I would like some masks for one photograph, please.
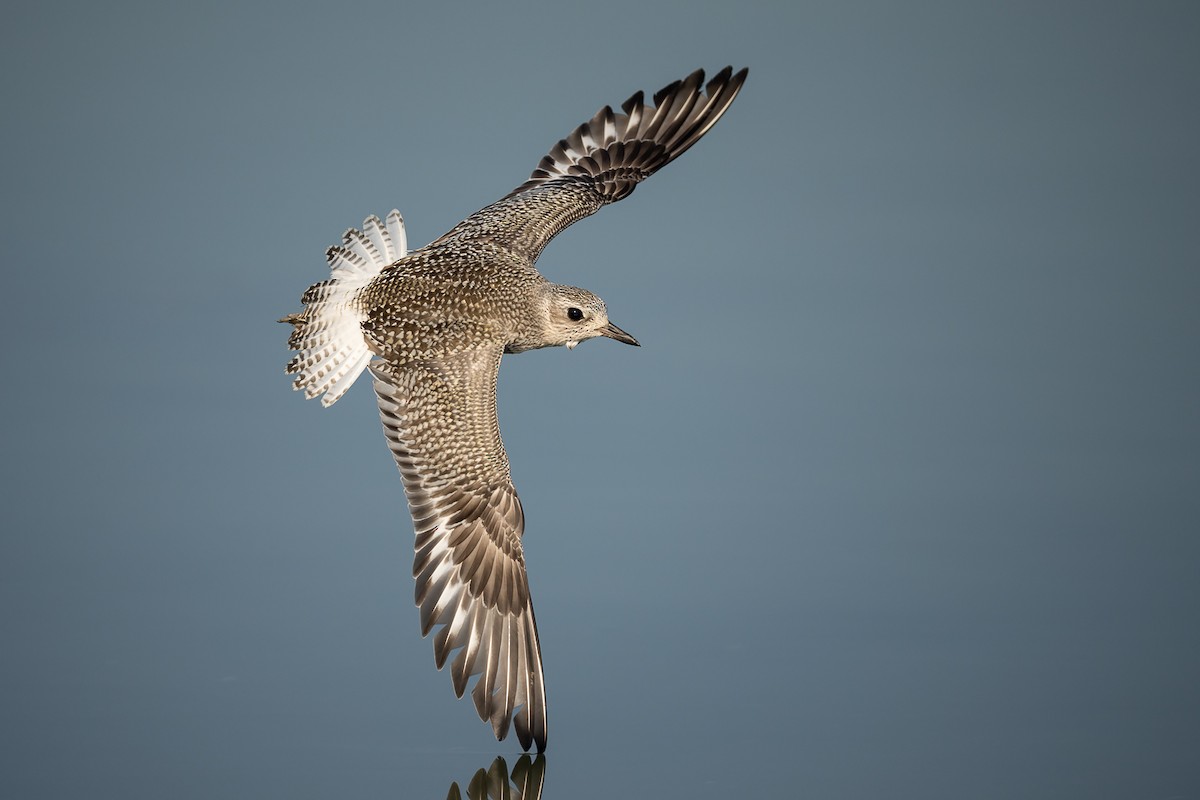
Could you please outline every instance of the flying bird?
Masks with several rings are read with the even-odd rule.
[[[615,111],[608,105],[554,146],[524,183],[424,247],[409,253],[403,219],[394,209],[383,221],[373,215],[325,253],[332,275],[302,294],[303,310],[280,320],[294,325],[288,344],[296,352],[285,371],[295,376],[294,388],[328,406],[340,398],[365,369],[371,372],[387,443],[398,465],[415,529],[414,576],[423,637],[431,633],[438,670],[450,660],[454,692],[461,698],[474,675],[473,700],[479,715],[502,741],[512,724],[523,749],[545,750],[547,737],[546,698],[540,647],[523,556],[524,511],[513,485],[497,422],[495,390],[502,355],[604,337],[631,345],[639,342],[609,320],[605,302],[588,290],[549,282],[533,266],[547,243],[569,225],[630,194],[639,183],[689,149],[720,119],[740,91],[748,72],[727,67],[706,83],[702,69],[659,90],[650,105],[639,90]]]

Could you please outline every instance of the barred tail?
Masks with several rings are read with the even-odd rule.
[[[295,375],[294,389],[304,391],[306,399],[322,396],[322,406],[329,407],[344,394],[366,367],[372,355],[361,329],[362,312],[357,301],[359,291],[384,269],[407,255],[407,243],[403,220],[398,211],[392,210],[383,223],[377,216],[370,216],[364,222],[362,231],[349,228],[343,236],[343,244],[329,249],[325,255],[332,271],[331,278],[310,287],[303,295],[304,311],[283,317],[280,321],[293,324],[294,329],[288,341],[289,347],[298,352],[286,366],[286,373]]]

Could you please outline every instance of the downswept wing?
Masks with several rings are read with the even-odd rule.
[[[682,154],[711,129],[733,102],[749,72],[745,68],[735,74],[727,66],[705,85],[703,70],[697,70],[682,81],[675,81],[654,94],[653,106],[646,103],[641,90],[622,104],[622,114],[607,106],[551,149],[526,182],[500,200],[471,215],[432,245],[453,239],[484,239],[505,247],[533,263],[549,241],[569,225],[630,194],[637,184]]]
[[[450,670],[456,695],[461,698],[472,675],[479,675],[471,694],[480,718],[491,723],[498,740],[506,737],[511,720],[523,748],[546,748],[546,702],[539,641],[528,586],[521,542],[524,526],[522,507],[510,479],[507,458],[500,439],[495,406],[496,379],[502,351],[499,345],[476,348],[440,360],[397,365],[378,361],[371,364],[384,431],[401,474],[416,532],[414,573],[423,637],[439,626],[433,640],[437,667],[441,669],[456,649]]]

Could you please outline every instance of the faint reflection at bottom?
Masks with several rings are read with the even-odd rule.
[[[545,755],[539,754],[532,761],[529,754],[522,754],[511,771],[511,787],[509,770],[503,757],[497,757],[488,769],[479,769],[467,785],[466,793],[469,800],[541,800],[546,764]],[[463,796],[457,782],[452,782],[446,800],[462,800]]]

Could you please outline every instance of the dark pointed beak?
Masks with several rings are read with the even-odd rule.
[[[600,329],[601,335],[629,345],[640,346],[639,342],[633,337],[614,324],[610,322]]]

